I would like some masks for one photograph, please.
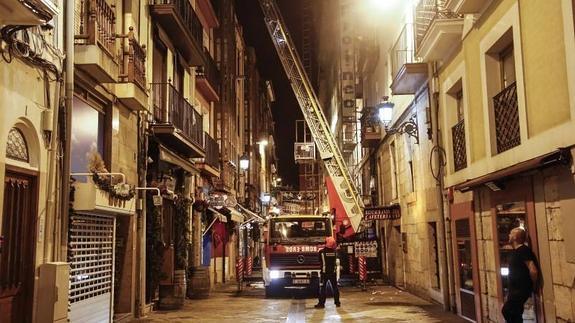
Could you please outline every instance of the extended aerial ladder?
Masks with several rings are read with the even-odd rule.
[[[330,131],[328,123],[321,108],[320,103],[306,74],[291,37],[288,32],[275,0],[259,0],[263,12],[265,23],[282,64],[311,133],[329,176],[326,181],[328,190],[329,199],[331,207],[336,209],[336,222],[345,223],[347,219],[350,225],[345,231],[344,236],[350,236],[357,232],[360,226],[364,207],[346,166],[345,162],[334,138]]]

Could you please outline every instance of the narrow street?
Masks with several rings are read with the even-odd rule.
[[[194,300],[187,300],[183,308],[177,311],[156,311],[145,318],[133,321],[133,323],[190,322],[284,322],[292,323],[309,322],[457,322],[467,322],[454,315],[444,311],[440,305],[430,303],[411,294],[389,286],[368,286],[367,291],[363,291],[356,287],[347,287],[341,288],[341,299],[342,305],[339,309],[334,306],[332,298],[327,300],[325,309],[315,309],[316,299],[308,298],[292,297],[265,299],[263,286],[259,285],[244,288],[241,293],[237,294],[237,286],[231,284],[212,292],[208,299]]]

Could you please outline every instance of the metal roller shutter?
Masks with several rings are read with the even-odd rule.
[[[71,322],[89,323],[94,322],[111,322],[112,314],[113,294],[115,218],[110,216],[92,215],[81,215],[75,214],[70,217],[70,232],[69,245],[71,269],[70,276],[70,292],[69,296],[70,308],[69,318]]]

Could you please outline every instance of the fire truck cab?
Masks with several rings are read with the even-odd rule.
[[[281,294],[286,289],[303,289],[316,296],[319,288],[320,266],[319,252],[325,243],[325,238],[333,235],[332,216],[328,215],[281,215],[272,217],[268,220],[265,241],[265,260],[263,264],[263,275],[266,293],[266,297],[276,296]]]

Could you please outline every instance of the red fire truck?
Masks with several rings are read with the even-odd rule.
[[[265,241],[265,260],[263,264],[263,275],[266,293],[266,297],[278,296],[287,289],[294,289],[303,290],[316,296],[319,286],[320,263],[319,252],[325,243],[325,238],[333,235],[331,215],[327,215],[281,215],[272,217],[268,220]]]

